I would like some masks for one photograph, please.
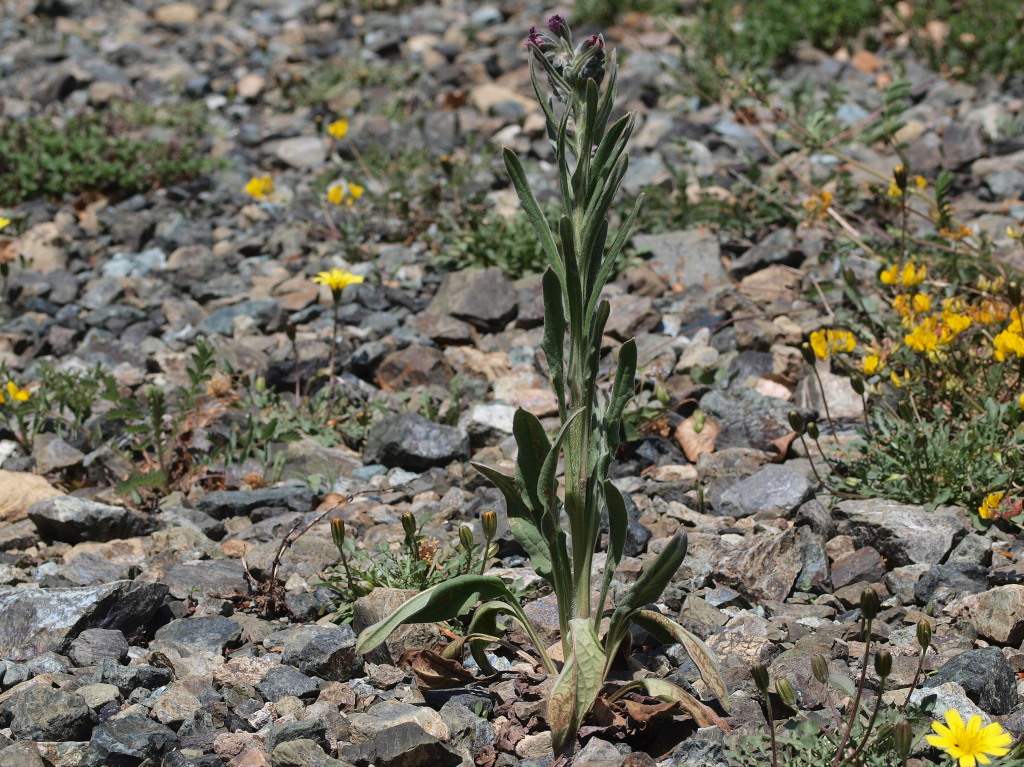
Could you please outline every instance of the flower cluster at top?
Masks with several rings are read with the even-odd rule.
[[[13,381],[7,381],[4,391],[0,391],[0,404],[4,404],[9,401],[12,404],[27,402],[32,395],[28,389],[21,388]]]
[[[559,99],[566,100],[570,91],[582,96],[587,80],[592,79],[599,85],[604,77],[607,58],[603,36],[593,35],[575,46],[569,23],[561,15],[554,15],[547,20],[547,33],[539,31],[535,26],[531,28],[524,45],[543,68],[553,91]]]

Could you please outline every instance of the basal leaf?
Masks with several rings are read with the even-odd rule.
[[[544,428],[535,415],[519,407],[515,413],[513,421],[513,432],[518,449],[517,462],[532,508],[539,511],[540,505],[538,494],[538,480],[543,462],[550,450],[551,446]]]
[[[729,707],[729,693],[724,679],[720,671],[718,659],[702,640],[671,619],[654,611],[640,609],[632,619],[662,641],[666,640],[680,644],[697,667],[704,682],[727,711]]]
[[[604,650],[590,620],[585,618],[575,618],[570,621],[570,655],[556,681],[549,699],[547,717],[552,733],[552,744],[556,754],[571,745],[571,741],[583,720],[592,707],[603,684],[606,659]]]
[[[537,528],[534,524],[523,518],[509,517],[508,521],[510,529],[516,539],[526,551],[533,567],[537,574],[546,580],[551,581],[552,575],[552,564],[549,551],[549,545],[543,534]]]
[[[515,605],[515,598],[500,579],[492,576],[472,575],[462,575],[441,583],[410,598],[387,617],[363,630],[357,639],[356,652],[364,654],[378,647],[398,626],[409,623],[432,623],[454,618],[465,612],[476,603],[485,600],[501,599]]]
[[[639,685],[644,688],[647,694],[651,696],[667,702],[677,703],[692,717],[699,727],[717,726],[727,732],[731,731],[730,727],[718,714],[682,688],[666,680],[658,678],[646,678],[638,681]]]

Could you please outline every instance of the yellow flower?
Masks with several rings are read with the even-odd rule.
[[[815,195],[804,200],[803,206],[809,217],[813,220],[821,219],[825,217],[830,206],[833,200],[833,194],[827,190],[822,190]]]
[[[904,370],[902,378],[894,371],[890,371],[890,381],[895,388],[900,388],[910,381],[910,374],[909,370]]]
[[[913,287],[923,282],[926,276],[926,267],[922,265],[916,267],[912,261],[904,265],[902,270],[900,279],[901,283],[904,287]]]
[[[881,359],[878,354],[873,353],[866,355],[862,362],[862,370],[866,375],[871,376],[878,372],[882,365]]]
[[[896,264],[892,264],[880,272],[879,278],[882,283],[886,285],[893,285],[897,283],[899,276],[899,269]]]
[[[347,119],[343,118],[338,118],[327,125],[327,131],[330,136],[337,140],[341,140],[347,135],[349,128],[349,123]]]
[[[1024,233],[1012,226],[1006,226],[1006,234],[1010,239],[1019,240],[1024,237]]]
[[[942,319],[944,330],[944,338],[946,334],[948,330],[950,340],[966,330],[971,326],[972,322],[971,317],[965,314],[949,311],[943,311]]]
[[[326,194],[326,198],[329,203],[333,205],[341,205],[344,199],[346,192],[344,182],[339,182],[330,185],[327,189]]]
[[[937,331],[937,322],[934,317],[929,317],[916,326],[911,332],[904,337],[904,342],[908,347],[917,352],[926,353],[936,351],[940,342],[940,338]]]
[[[888,193],[889,197],[894,198],[898,198],[902,196],[903,192],[896,180],[890,180],[888,189]]]
[[[856,346],[856,337],[850,332],[845,330],[827,329],[821,329],[811,333],[809,340],[811,348],[818,359],[824,360],[834,354],[845,352],[852,352]]]
[[[961,767],[975,767],[992,763],[990,757],[1001,757],[1007,754],[1013,738],[996,722],[983,727],[981,717],[977,715],[972,715],[966,725],[956,709],[948,709],[944,715],[946,724],[934,720],[931,727],[936,734],[927,736],[926,740],[931,745],[946,752]]]
[[[1023,393],[1019,395],[1018,394],[1017,402],[1018,406],[1023,409],[1024,409],[1024,393]]]
[[[931,307],[931,297],[924,293],[918,293],[913,296],[912,303],[914,312],[921,314],[930,311]]]
[[[348,184],[348,190],[352,200],[355,201],[359,200],[363,195],[365,190],[363,186],[353,182]]]
[[[916,175],[913,180],[916,187],[920,190],[924,190],[927,186],[927,181],[924,177],[920,175]]]
[[[1005,495],[1005,491],[998,491],[987,494],[978,509],[979,516],[983,519],[991,519],[998,513],[999,507]]]
[[[255,199],[260,200],[266,199],[274,190],[274,183],[272,177],[268,175],[262,176],[255,176],[250,179],[244,187],[244,191],[249,195]]]
[[[338,268],[332,268],[332,269],[320,272],[313,278],[313,282],[328,287],[335,296],[339,296],[342,290],[350,285],[359,284],[364,283],[364,277]]]
[[[12,223],[11,219],[4,217],[0,216],[0,231],[5,229]]]
[[[19,388],[13,381],[8,381],[6,385],[6,390],[8,395],[12,402],[25,402],[29,400],[31,395],[29,391],[26,389]]]
[[[995,336],[993,340],[994,356],[997,361],[1002,362],[1011,354],[1019,358],[1024,357],[1024,337],[1012,331],[1012,323],[1010,327]]]

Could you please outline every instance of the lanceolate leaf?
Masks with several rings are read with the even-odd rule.
[[[731,731],[729,725],[714,711],[702,703],[682,688],[668,681],[658,678],[645,678],[632,683],[616,691],[615,700],[630,689],[643,688],[648,695],[670,703],[677,703],[692,717],[699,727],[717,726],[727,732]]]
[[[595,626],[599,626],[603,617],[606,598],[614,572],[622,558],[627,535],[628,521],[624,498],[620,492],[610,480],[605,480],[603,485],[604,495],[609,521],[609,543],[602,580],[602,584],[598,609],[594,618]]]
[[[519,159],[510,149],[505,148],[503,154],[506,167],[524,211],[531,222],[550,263],[557,272],[562,270],[555,241],[549,225],[540,208],[530,188],[525,172]],[[564,272],[561,276],[564,282]]]
[[[561,287],[555,274],[550,268],[545,271],[542,281],[544,306],[544,332],[542,346],[547,362],[549,376],[558,401],[560,417],[564,419],[566,410],[564,356],[564,343],[566,326]]]
[[[606,659],[604,651],[590,620],[585,618],[575,618],[570,621],[570,654],[554,685],[548,704],[548,723],[552,732],[552,744],[556,753],[571,745],[572,739],[586,715],[590,710],[603,684]]]
[[[389,616],[363,630],[357,640],[355,651],[361,654],[370,652],[382,643],[398,626],[409,623],[432,623],[454,618],[465,612],[481,600],[501,599],[515,606],[515,598],[500,579],[492,576],[463,575],[441,583],[410,598]]]
[[[552,577],[552,564],[549,549],[549,545],[541,531],[531,522],[522,518],[509,517],[508,521],[510,529],[517,541],[521,544],[528,554],[531,564],[538,575],[546,580],[551,581]]]
[[[532,518],[525,501],[522,497],[514,479],[486,465],[473,462],[472,465],[492,483],[497,487],[502,494],[506,503],[506,512],[509,517]]]
[[[584,409],[580,408],[573,412],[563,424],[543,464],[538,482],[538,490],[541,501],[545,508],[550,514],[557,506],[556,483],[556,475],[558,460],[562,444],[568,434],[573,422],[578,418]]]
[[[533,414],[519,407],[514,415],[513,424],[513,432],[518,450],[517,461],[519,469],[531,506],[535,511],[541,509],[537,493],[538,481],[543,462],[551,448],[550,444],[543,426]]]
[[[647,567],[628,592],[618,609],[632,613],[657,600],[682,563],[687,549],[687,538],[685,533],[677,532],[652,564]]]
[[[621,419],[625,408],[634,393],[636,368],[637,368],[637,348],[635,339],[630,339],[620,346],[617,370],[607,410],[606,419],[609,425],[617,424]]]
[[[719,701],[723,708],[729,710],[729,694],[725,681],[720,672],[718,660],[712,651],[700,639],[671,619],[656,612],[648,610],[639,610],[632,619],[661,641],[670,641],[680,644],[697,667],[704,682]]]

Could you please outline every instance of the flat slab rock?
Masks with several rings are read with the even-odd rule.
[[[163,604],[169,590],[164,584],[133,581],[116,581],[99,586],[82,588],[37,589],[17,588],[0,592],[0,657],[12,660],[25,660],[47,651],[64,652],[77,635],[88,628],[116,629],[129,636],[148,623]]]
[[[965,532],[967,523],[967,513],[958,507],[944,506],[931,510],[924,507],[877,499],[843,501],[837,504],[838,532],[852,536],[859,546],[873,546],[885,557],[890,567],[918,564],[935,564],[940,562]]]

